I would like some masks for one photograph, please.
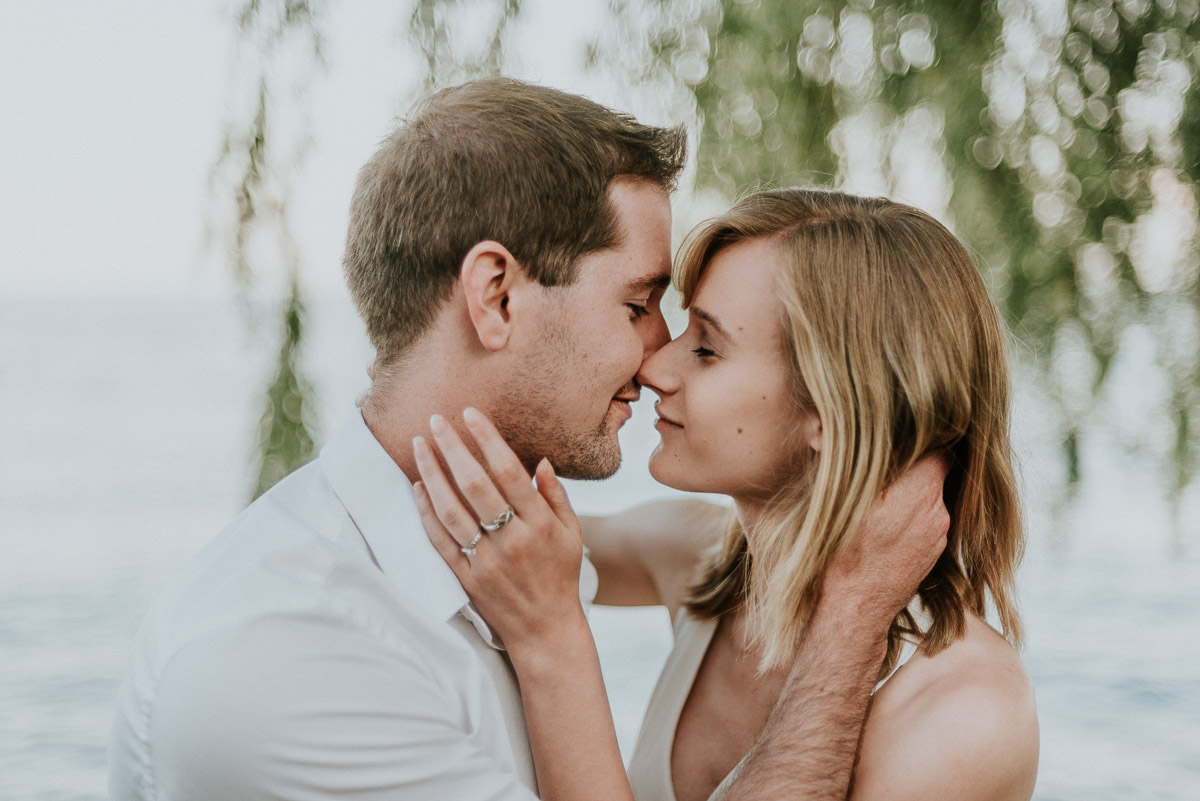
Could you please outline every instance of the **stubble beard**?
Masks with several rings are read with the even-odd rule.
[[[600,480],[608,478],[615,474],[621,465],[622,455],[612,427],[612,413],[611,408],[597,427],[590,432],[572,437],[566,435],[553,441],[558,443],[556,458],[547,454],[558,475],[565,478],[584,480]]]
[[[583,480],[598,480],[610,477],[619,469],[622,457],[615,429],[613,409],[610,405],[598,424],[590,430],[579,431],[579,425],[586,421],[565,419],[556,401],[580,377],[567,374],[563,367],[579,363],[579,358],[571,334],[564,326],[552,325],[542,332],[543,347],[527,361],[524,368],[514,372],[505,396],[510,399],[508,407],[493,414],[497,428],[531,475],[541,458],[548,458],[558,477]]]
[[[542,458],[548,459],[559,477],[572,479],[597,480],[608,478],[617,471],[621,463],[621,450],[612,430],[612,410],[605,414],[599,425],[588,431],[573,430],[566,421],[555,415],[551,405],[545,402],[546,395],[527,385],[526,395],[532,402],[520,408],[512,408],[503,414],[496,414],[495,425],[530,474]],[[522,397],[518,394],[509,397]]]

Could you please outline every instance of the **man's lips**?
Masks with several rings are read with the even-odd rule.
[[[638,400],[639,392],[633,394],[629,394],[614,396],[610,402],[610,406],[618,410],[627,418],[632,416],[632,403]]]

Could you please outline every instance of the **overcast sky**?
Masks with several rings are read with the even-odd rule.
[[[207,172],[217,152],[229,91],[234,40],[227,2],[39,0],[32,2],[0,2],[0,297],[61,296],[228,296],[233,290],[225,268],[212,257],[202,258]],[[334,3],[328,40],[331,72],[315,84],[312,98],[314,147],[295,183],[294,210],[311,293],[341,292],[339,262],[348,201],[355,174],[411,96],[420,76],[403,35],[409,3],[362,2]],[[598,96],[595,80],[580,77],[581,44],[603,1],[566,4],[545,0],[525,3],[531,20],[518,34],[519,76]],[[619,97],[596,97],[619,106]]]

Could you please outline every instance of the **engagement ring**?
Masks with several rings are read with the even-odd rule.
[[[473,538],[468,545],[460,547],[460,550],[465,556],[472,557],[476,555],[476,547],[485,534],[481,529]]]

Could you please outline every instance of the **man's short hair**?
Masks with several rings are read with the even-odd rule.
[[[686,134],[681,127],[663,128],[640,124],[630,116],[575,95],[510,79],[490,78],[439,91],[416,105],[407,121],[391,134],[360,172],[351,206],[344,265],[349,287],[381,366],[401,355],[424,333],[450,294],[467,252],[480,241],[495,240],[506,247],[530,276],[545,286],[569,285],[577,278],[579,257],[617,244],[619,230],[606,192],[614,177],[629,176],[649,180],[671,191],[685,159]]]

